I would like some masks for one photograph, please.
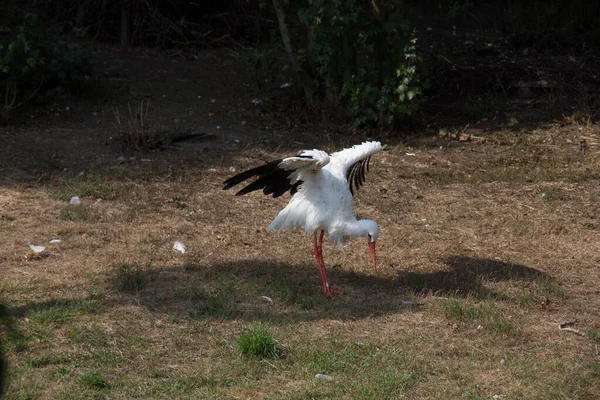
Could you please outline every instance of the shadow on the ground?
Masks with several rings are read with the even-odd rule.
[[[401,272],[395,277],[380,277],[331,267],[328,272],[330,281],[340,294],[332,298],[323,296],[317,268],[312,265],[282,263],[266,260],[244,260],[211,264],[194,264],[143,271],[145,287],[138,291],[126,293],[119,301],[131,301],[155,311],[173,314],[186,314],[193,317],[204,317],[281,320],[311,320],[323,318],[352,319],[402,312],[411,312],[419,309],[419,294],[430,293],[485,299],[491,298],[502,300],[503,296],[488,289],[485,282],[516,281],[537,281],[550,278],[544,273],[529,267],[487,259],[454,256],[445,260],[452,270],[432,272]]]
[[[381,277],[330,267],[327,275],[339,294],[329,299],[323,295],[317,268],[313,265],[282,263],[266,260],[243,260],[210,264],[190,263],[179,266],[132,270],[130,276],[116,270],[108,276],[106,290],[113,294],[92,299],[53,299],[41,302],[31,302],[22,306],[7,308],[7,314],[18,318],[27,316],[52,321],[80,313],[88,313],[116,306],[133,304],[144,307],[154,312],[196,318],[237,319],[279,322],[310,321],[324,318],[341,319],[357,319],[389,314],[419,311],[424,293],[457,297],[468,297],[501,301],[506,297],[487,288],[488,283],[507,281],[525,281],[543,283],[552,281],[551,276],[530,267],[482,258],[453,256],[444,260],[450,270],[431,272],[416,272],[400,271],[396,277]]]
[[[328,275],[333,288],[340,293],[328,299],[323,293],[318,271],[315,265],[282,263],[269,260],[241,260],[233,262],[219,262],[211,264],[198,264],[192,263],[174,267],[158,268],[142,271],[145,284],[142,290],[125,292],[119,301],[132,301],[154,311],[202,318],[211,317],[228,319],[232,318],[285,321],[312,320],[326,318],[352,319],[384,314],[416,310],[418,305],[407,301],[410,297],[395,280],[329,267]],[[118,280],[127,279],[121,276],[110,279],[119,286]]]
[[[458,296],[470,296],[478,298],[503,298],[500,294],[494,292],[486,287],[486,282],[519,281],[528,281],[551,280],[550,276],[538,270],[522,265],[483,258],[460,256],[451,256],[442,260],[451,270],[438,271],[427,273],[401,272],[398,277],[401,285],[418,292],[430,292]]]

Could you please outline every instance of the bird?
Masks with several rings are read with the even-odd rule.
[[[257,178],[237,192],[236,197],[261,189],[265,195],[271,195],[276,198],[288,192],[292,195],[288,204],[277,215],[266,231],[280,231],[304,228],[307,235],[313,235],[313,253],[319,269],[325,296],[329,297],[341,293],[332,287],[327,277],[322,251],[324,232],[328,234],[330,241],[342,249],[347,237],[363,237],[367,239],[374,272],[376,269],[376,258],[375,245],[379,235],[379,227],[375,221],[367,219],[358,220],[355,214],[353,197],[359,187],[364,184],[366,172],[368,172],[371,156],[383,149],[379,141],[366,141],[360,144],[329,154],[321,149],[303,150],[294,156],[278,159],[240,173],[225,180],[223,190],[227,190],[251,178]]]

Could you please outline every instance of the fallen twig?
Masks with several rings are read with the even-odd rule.
[[[579,321],[576,319],[574,320],[565,322],[559,325],[560,330],[561,329],[565,329],[568,326],[570,326],[575,324]]]

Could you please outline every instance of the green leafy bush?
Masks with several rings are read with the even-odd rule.
[[[77,49],[69,39],[65,38],[44,19],[40,15],[21,10],[16,2],[6,7],[8,12],[0,16],[0,92],[2,96],[4,115],[8,114],[12,109],[30,100],[46,101],[68,93],[76,92],[80,87],[81,82],[92,72],[91,63],[88,56],[84,51]]]
[[[321,100],[346,104],[356,124],[369,124],[392,125],[410,115],[417,109],[422,97],[422,90],[427,84],[420,79],[420,60],[416,53],[416,39],[400,2],[393,0],[382,0],[367,2],[356,0],[310,0],[306,2],[284,2],[290,42],[295,47],[292,55],[288,54],[291,63],[299,66],[299,86],[311,85],[305,93],[316,94],[317,99],[307,99],[311,102]],[[273,0],[275,5],[280,0]]]

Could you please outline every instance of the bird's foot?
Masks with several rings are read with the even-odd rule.
[[[338,297],[343,293],[339,290],[334,288],[329,284],[328,283],[324,290],[324,293],[326,297],[330,298],[334,298]]]

